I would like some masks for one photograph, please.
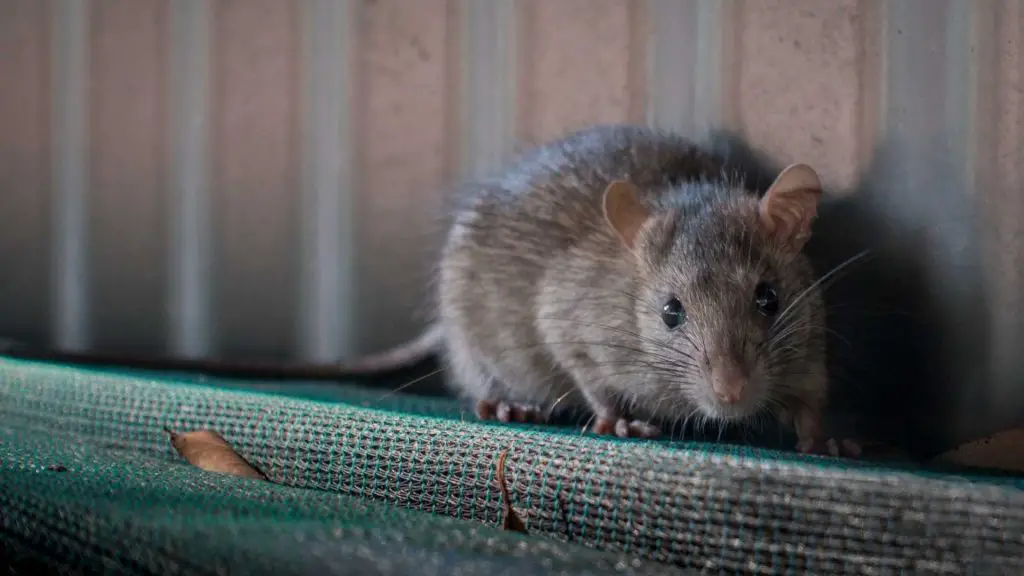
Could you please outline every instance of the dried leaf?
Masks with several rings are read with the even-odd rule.
[[[499,456],[497,462],[496,477],[501,494],[504,514],[502,525],[502,529],[524,533],[528,533],[525,524],[512,508],[509,494],[504,474],[504,467],[508,452],[506,448]]]
[[[963,444],[938,457],[938,461],[963,466],[996,469],[1013,472],[1024,472],[1024,428],[1006,431],[984,438]]]
[[[218,433],[208,430],[202,430],[178,434],[164,427],[170,438],[171,443],[177,452],[191,464],[203,470],[262,480],[268,480],[265,476],[243,459]]]

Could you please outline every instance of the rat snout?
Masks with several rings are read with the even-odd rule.
[[[716,398],[724,404],[729,405],[737,404],[743,401],[747,393],[748,378],[737,362],[713,362],[711,366],[710,377],[712,389]]]

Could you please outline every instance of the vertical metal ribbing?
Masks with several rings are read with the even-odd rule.
[[[300,312],[300,354],[303,360],[327,361],[350,356],[354,351],[353,333],[355,240],[353,206],[355,190],[351,104],[353,5],[352,0],[306,0],[302,5],[303,136],[302,141],[302,216]]]
[[[54,325],[52,331],[56,346],[71,350],[83,349],[89,346],[88,303],[88,235],[87,218],[89,171],[89,76],[90,60],[89,23],[90,3],[86,0],[61,0],[54,5],[53,20],[53,79],[52,88],[54,160],[53,167],[54,194],[53,201],[54,236],[51,260],[53,284]]]
[[[695,81],[697,70],[697,46],[699,42],[699,34],[697,17],[698,5],[697,1],[661,0],[651,0],[649,13],[651,25],[648,66],[649,98],[647,109],[647,123],[655,127],[691,134],[695,129]]]
[[[973,4],[951,0],[910,0],[884,3],[886,52],[884,56],[885,86],[881,96],[879,127],[884,154],[878,157],[878,173],[870,191],[881,213],[892,222],[893,242],[921,271],[918,281],[929,289],[919,297],[928,303],[922,319],[930,326],[928,345],[933,351],[934,375],[906,415],[922,451],[965,439],[967,429],[980,423],[978,417],[986,408],[985,394],[991,384],[978,377],[978,367],[988,362],[986,340],[989,321],[985,307],[980,258],[984,233],[978,210],[974,178],[976,118],[971,107],[979,92],[990,89],[977,83],[978,59],[972,48],[974,20]]]
[[[729,67],[734,64],[731,51],[735,9],[733,0],[651,0],[650,9],[651,26],[647,123],[657,127],[677,131],[699,138],[715,128],[729,127],[734,113],[731,104],[734,100],[733,87],[730,81],[737,73]]]
[[[516,61],[516,32],[518,24],[518,7],[515,1],[483,2],[475,0],[462,0],[461,41],[462,98],[461,173],[467,177],[477,176],[496,170],[515,150],[515,134],[517,86]]]
[[[172,166],[170,178],[171,217],[170,234],[170,319],[172,353],[184,356],[201,356],[211,353],[211,235],[209,183],[210,123],[210,0],[176,0],[170,3],[170,123]]]

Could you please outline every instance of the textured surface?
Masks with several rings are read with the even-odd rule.
[[[0,335],[36,344],[60,343],[107,351],[331,359],[369,351],[406,339],[423,326],[421,310],[453,179],[483,165],[494,167],[523,141],[545,138],[600,121],[645,121],[689,132],[725,126],[783,162],[811,162],[838,197],[847,197],[871,222],[840,231],[870,240],[884,237],[892,268],[876,286],[851,292],[902,293],[908,309],[888,310],[877,330],[917,344],[896,371],[874,350],[853,350],[858,361],[881,373],[866,412],[931,452],[1024,423],[1021,387],[1024,293],[1021,107],[1021,41],[1024,19],[1020,0],[841,0],[579,0],[499,2],[500,9],[475,0],[309,0],[2,0],[0,9],[0,170]],[[914,333],[895,324],[908,317]]]
[[[325,570],[331,573],[390,574],[475,574],[584,573],[591,570],[612,573],[674,573],[678,568],[640,561],[621,553],[603,553],[538,537],[524,537],[487,526],[340,495],[302,490],[204,473],[165,456],[134,454],[115,448],[84,444],[55,443],[51,437],[0,427],[0,480],[4,515],[0,522],[0,554],[8,564],[29,570],[60,564],[85,572],[101,568],[107,573],[203,574],[208,573],[308,573]]]
[[[444,401],[392,396],[354,388],[338,388],[332,402],[253,392],[238,384],[222,388],[172,377],[143,377],[7,360],[0,365],[0,552],[29,561],[52,561],[135,572],[194,573],[227,569],[244,573],[258,569],[328,569],[366,573],[605,573],[614,568],[650,573],[675,567],[746,573],[864,573],[962,571],[977,573],[1020,573],[1024,568],[1024,482],[918,474],[766,451],[694,445],[606,440],[566,431],[462,422],[458,408]],[[177,431],[214,428],[276,484],[269,484],[198,472],[175,456],[161,428],[165,426]],[[509,449],[506,472],[512,503],[527,523],[529,536],[498,531],[502,505],[494,476],[497,455]]]

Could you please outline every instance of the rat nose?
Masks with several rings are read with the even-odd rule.
[[[711,382],[713,391],[718,400],[727,405],[738,403],[742,400],[746,392],[747,378],[737,364],[725,362],[714,365],[711,371]]]

